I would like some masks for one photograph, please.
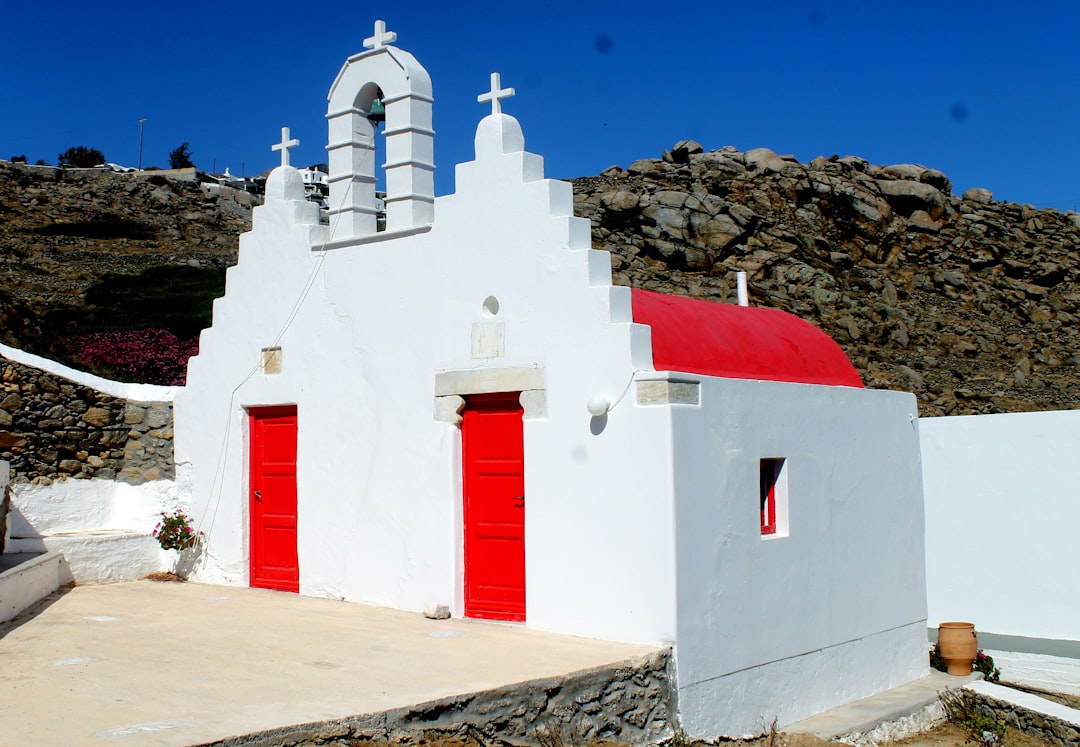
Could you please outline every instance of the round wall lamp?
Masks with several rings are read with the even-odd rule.
[[[590,414],[595,417],[599,417],[608,412],[611,407],[611,402],[607,396],[598,394],[591,396],[587,403],[587,409]]]

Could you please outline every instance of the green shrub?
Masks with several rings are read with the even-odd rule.
[[[71,236],[98,239],[109,239],[124,238],[138,240],[153,239],[156,234],[154,226],[112,215],[105,215],[82,221],[55,223],[34,228],[33,233],[46,236]]]
[[[106,162],[104,154],[99,150],[82,146],[78,146],[67,149],[58,156],[58,166],[62,167],[85,168],[91,168]]]
[[[967,741],[987,747],[1003,744],[1006,733],[1006,726],[1000,719],[982,712],[975,697],[971,693],[961,690],[945,690],[939,696],[948,720],[962,729],[967,733]]]
[[[67,329],[69,335],[103,332],[152,329],[167,330],[182,339],[192,338],[212,323],[213,300],[225,294],[225,269],[214,267],[193,267],[186,265],[162,265],[150,267],[137,274],[108,274],[87,289],[82,308],[57,311],[48,316],[48,323],[55,328]]]

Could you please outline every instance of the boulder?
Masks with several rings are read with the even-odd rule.
[[[601,194],[600,201],[604,208],[610,211],[619,213],[636,210],[639,205],[639,196],[636,192],[618,190]]]
[[[896,164],[886,166],[882,168],[882,172],[898,179],[905,179],[915,181],[920,181],[922,175],[926,170],[924,166],[909,164]]]
[[[962,199],[965,201],[986,204],[992,203],[992,194],[989,190],[981,188],[970,188],[963,193]]]
[[[928,184],[905,180],[888,180],[878,179],[876,184],[884,198],[894,210],[906,216],[910,216],[917,210],[923,210],[935,219],[943,214],[946,196],[936,188]]]
[[[703,146],[695,141],[691,140],[680,140],[670,150],[665,152],[664,160],[680,164],[686,163],[690,160],[690,156],[703,153]]]

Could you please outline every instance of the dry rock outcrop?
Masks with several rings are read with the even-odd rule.
[[[784,309],[812,321],[840,342],[869,386],[915,391],[923,416],[1074,408],[1080,406],[1080,291],[1075,284],[1080,273],[1080,214],[996,201],[986,189],[970,189],[958,198],[943,172],[914,164],[878,166],[856,157],[821,157],[806,163],[761,147],[744,153],[730,147],[710,151],[686,139],[661,155],[574,180],[576,214],[593,220],[593,245],[611,252],[616,283],[727,302],[735,301],[735,271],[748,271],[752,303]],[[106,273],[135,273],[149,265],[194,263],[225,266],[235,262],[238,235],[251,224],[245,195],[207,194],[196,184],[148,174],[138,177],[95,170],[65,170],[0,163],[0,266],[6,282],[0,290],[0,340],[54,358],[56,332],[39,321],[49,310],[79,307],[86,288]],[[49,231],[48,226],[83,222],[106,227],[101,237]]]
[[[150,266],[175,264],[229,266],[236,261],[239,234],[250,226],[250,196],[234,190],[207,193],[195,179],[184,180],[148,172],[116,173],[102,169],[69,169],[0,162],[0,275],[5,279],[2,293],[39,318],[52,310],[80,308],[86,289],[108,273],[133,274]],[[24,335],[23,345],[47,355],[51,352],[31,335]],[[0,294],[0,315],[4,314],[9,302]]]
[[[869,386],[912,390],[918,395],[922,415],[963,414],[1080,407],[1080,337],[1077,333],[1080,215],[995,201],[986,189],[972,189],[957,198],[945,173],[911,163],[879,167],[857,157],[819,157],[807,164],[764,148],[741,152],[731,147],[709,152],[693,141],[682,141],[657,159],[646,159],[574,180],[576,214],[592,219],[594,247],[610,250],[616,283],[734,303],[736,270],[748,271],[752,303],[784,309],[812,321],[841,343]]]

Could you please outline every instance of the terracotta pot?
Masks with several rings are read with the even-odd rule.
[[[946,661],[948,674],[959,676],[965,676],[972,673],[972,664],[975,659],[978,648],[976,632],[973,624],[965,622],[944,622],[939,625],[938,643],[942,657]]]

